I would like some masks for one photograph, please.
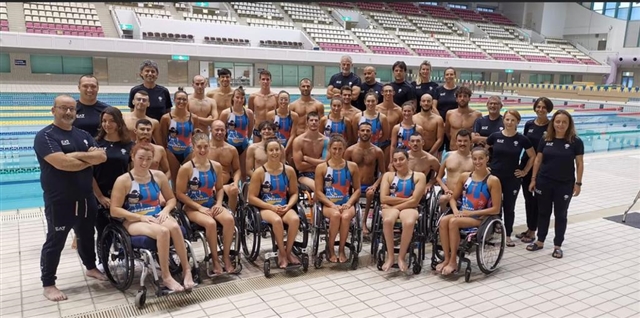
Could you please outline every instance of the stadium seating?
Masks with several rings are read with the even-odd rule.
[[[503,28],[501,26],[489,24],[480,24],[480,23],[476,25],[481,29],[486,33],[487,33],[490,38],[495,39],[503,39],[512,40],[516,38],[513,34],[508,32]]]
[[[483,50],[493,58],[497,60],[512,61],[523,61],[523,59],[517,54],[502,43],[496,40],[476,38],[470,39],[480,48]]]
[[[262,27],[281,29],[295,29],[294,24],[295,23],[278,20],[260,19],[253,18],[249,18],[248,17],[247,22],[249,26]]]
[[[283,16],[273,4],[269,2],[231,2],[233,9],[237,12],[238,16],[243,17],[256,18],[274,20],[283,20]]]
[[[119,5],[110,6],[110,9],[133,10],[138,17],[158,18],[165,19],[172,19],[171,13],[163,8],[163,9],[140,7],[125,6]]]
[[[318,45],[322,50],[331,51],[337,51],[361,53],[365,52],[360,46],[343,28],[331,25],[315,24],[303,24],[303,29]]]
[[[363,11],[372,11],[385,12],[389,12],[390,10],[384,3],[378,2],[357,2],[355,3],[358,8]]]
[[[194,43],[194,36],[190,34],[167,33],[153,32],[146,31],[142,33],[142,38],[145,40],[167,41],[176,42],[181,42]]]
[[[448,27],[444,24],[437,20],[430,18],[418,16],[407,16],[407,18],[423,32],[429,34],[434,33],[451,34],[455,31]]]
[[[373,53],[380,54],[407,55],[411,55],[411,53],[400,43],[395,38],[385,31],[376,29],[358,29],[352,29],[352,31]]]
[[[280,5],[286,13],[290,16],[293,21],[307,23],[314,23],[331,24],[332,20],[320,7],[316,5],[312,5],[291,3],[280,3]]]
[[[448,51],[437,42],[434,38],[424,34],[413,32],[397,32],[396,35],[415,52],[420,56],[433,57],[444,57],[448,58],[452,56]]]
[[[491,12],[479,11],[478,13],[484,17],[487,21],[489,21],[494,24],[510,26],[517,26],[516,24],[501,14],[499,13]]]
[[[388,6],[399,14],[404,15],[409,15],[424,16],[427,14],[426,13],[422,11],[416,6],[412,3],[404,2],[390,2],[392,3],[388,3]]]
[[[25,17],[25,25],[27,33],[34,33],[60,35],[99,37],[104,37],[102,27],[93,4],[87,3],[67,3],[69,2],[60,3],[40,2],[36,3],[26,2],[22,4]]]
[[[450,8],[451,11],[461,18],[461,19],[465,21],[476,22],[484,22],[484,18],[480,14],[475,11],[466,9],[454,8]]]
[[[438,34],[434,36],[444,45],[451,51],[456,55],[461,58],[474,59],[489,59],[489,56],[482,52],[481,49],[474,45],[474,43],[464,38],[456,36],[446,35],[442,35]]]
[[[326,7],[328,7],[343,8],[348,9],[354,9],[354,7],[350,4],[352,3],[344,2],[321,2],[317,3],[321,6]]]
[[[229,38],[213,37],[205,36],[204,39],[203,43],[210,44],[228,45],[245,46],[249,46],[251,45],[249,40],[247,39]]]
[[[9,27],[7,11],[6,4],[5,2],[0,2],[0,31],[9,31]]]
[[[235,17],[231,17],[223,16],[213,15],[202,13],[196,13],[182,12],[183,17],[185,21],[204,22],[208,23],[227,24],[237,25],[238,23]]]
[[[369,15],[379,24],[385,29],[396,30],[396,29],[400,30],[404,30],[411,31],[415,30],[416,28],[402,16],[394,13],[370,12]]]
[[[456,14],[444,7],[440,6],[428,5],[420,4],[419,8],[424,11],[426,12],[434,18],[447,19],[454,20],[458,20],[459,18]]]

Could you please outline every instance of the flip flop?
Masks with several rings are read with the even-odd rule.
[[[552,257],[557,258],[559,259],[563,257],[563,251],[560,249],[554,249],[553,254],[552,252]]]
[[[515,235],[516,238],[521,239],[527,236],[528,232],[529,231],[525,231],[521,233]]]
[[[540,246],[534,242],[534,243],[529,244],[526,248],[527,251],[535,251],[539,250],[543,248],[543,246]]]

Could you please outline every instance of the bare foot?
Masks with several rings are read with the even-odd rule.
[[[184,290],[183,286],[178,283],[175,279],[174,280],[169,274],[167,278],[163,277],[163,285],[170,290],[176,292],[180,292],[184,291]]]
[[[291,264],[296,265],[300,264],[300,262],[298,258],[294,255],[292,254],[294,253],[289,253],[288,256],[288,262]]]
[[[346,255],[347,254],[343,251],[339,252],[339,262],[341,263],[343,263],[347,262],[348,258]]]
[[[394,259],[393,257],[389,257],[387,261],[386,261],[382,267],[382,270],[385,271],[389,271],[389,269],[391,269],[394,263]]]
[[[43,294],[48,300],[53,301],[60,301],[67,300],[67,296],[62,292],[54,285],[55,286],[50,286],[44,287]]]
[[[437,273],[441,273],[444,267],[448,265],[448,261],[443,261],[443,262],[438,264],[435,269]]]
[[[282,255],[279,254],[278,256],[278,260],[279,268],[284,269],[288,266],[288,262],[286,258]]]
[[[336,255],[332,253],[330,253],[329,258],[329,262],[334,263],[338,262],[338,259]]]
[[[219,275],[223,273],[223,269],[216,257],[216,259],[213,262],[213,270],[214,274]]]
[[[224,262],[225,264],[225,268],[228,273],[234,273],[236,269],[235,268],[233,264],[228,257],[227,257]]]
[[[398,263],[399,270],[403,272],[407,270],[408,268],[408,266],[404,259],[405,258],[399,258]]]
[[[107,281],[108,279],[105,275],[96,268],[95,269],[89,270],[86,271],[86,276],[91,277],[97,280],[102,281]]]
[[[77,250],[77,238],[75,234],[73,234],[71,248],[75,250],[76,248]]]
[[[442,271],[442,274],[446,276],[447,275],[449,275],[457,271],[457,266],[453,265],[448,265],[444,267]]]
[[[192,277],[191,270],[189,269],[183,272],[183,274],[184,280],[183,278],[184,289],[187,290],[191,290],[195,285],[195,284]]]

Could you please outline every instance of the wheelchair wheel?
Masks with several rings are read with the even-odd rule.
[[[469,266],[467,269],[466,267],[465,274],[465,282],[467,282],[467,284],[470,280],[471,274],[471,269]]]
[[[373,256],[377,255],[378,248],[380,243],[382,239],[382,234],[381,213],[379,205],[375,204],[374,209],[372,222],[371,239],[371,255]]]
[[[146,287],[143,286],[142,288],[137,291],[135,298],[135,304],[138,309],[143,309],[146,302],[146,295],[147,291]]]
[[[382,270],[383,264],[384,266],[385,256],[385,252],[384,250],[380,250],[376,255],[377,255],[376,260],[376,265],[378,269],[378,270]]]
[[[302,254],[301,258],[302,268],[303,272],[307,273],[309,266],[309,256],[306,254]]]
[[[134,278],[135,263],[133,251],[131,244],[130,237],[123,227],[112,223],[107,225],[100,240],[101,251],[105,274],[113,286],[120,291],[126,291],[131,285]]]
[[[258,215],[259,212],[255,211],[250,206],[246,206],[243,210],[240,211],[241,215],[241,232],[240,236],[243,253],[248,262],[254,262],[257,258],[259,254],[262,228],[261,227],[261,222]]]
[[[265,277],[268,278],[272,277],[271,276],[270,271],[270,262],[268,259],[264,261],[263,269]]]
[[[477,262],[479,268],[484,274],[489,274],[495,271],[498,267],[502,257],[503,256],[506,243],[506,235],[504,230],[504,226],[501,220],[497,218],[493,218],[490,222],[484,229],[484,231],[481,242],[477,242],[478,245],[476,250]]]

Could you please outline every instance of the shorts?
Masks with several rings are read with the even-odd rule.
[[[193,152],[193,148],[190,146],[183,151],[179,153],[175,153],[170,150],[167,151],[171,152],[180,164],[184,163],[187,157]]]
[[[261,136],[260,131],[256,129],[253,129],[253,136],[258,137],[260,138]]]
[[[442,145],[439,147],[438,151],[441,152],[445,150],[449,151],[450,150],[449,147],[450,141],[446,134],[444,136]]]
[[[361,184],[361,195],[362,195],[366,194],[366,190],[372,185],[369,185]]]
[[[376,144],[375,145],[380,148],[385,148],[389,146],[390,145],[390,141],[389,139],[382,142],[379,142]]]
[[[299,177],[305,177],[315,180],[315,172],[299,172]]]
[[[248,145],[244,145],[240,146],[234,146],[238,153],[238,155],[240,155],[244,153],[248,147]]]

